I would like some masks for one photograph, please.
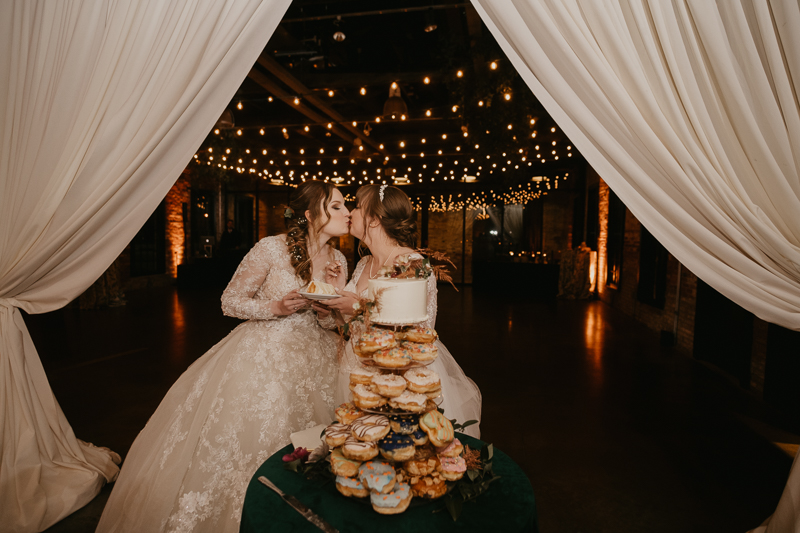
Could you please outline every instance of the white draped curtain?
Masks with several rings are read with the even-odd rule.
[[[521,76],[569,138],[632,212],[680,262],[721,293],[764,320],[800,331],[800,106],[800,5],[792,0],[472,0],[475,7]],[[775,515],[757,531],[800,531],[800,467],[794,468]]]
[[[60,308],[79,295],[111,264],[166,195],[254,63],[289,5],[289,0],[58,0],[7,0],[0,3],[0,227],[0,524],[3,531],[41,531],[94,498],[103,483],[116,478],[118,455],[76,439],[51,390],[19,309],[38,314]]]

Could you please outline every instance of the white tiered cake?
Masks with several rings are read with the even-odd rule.
[[[405,278],[406,279],[379,278],[369,280],[368,290],[369,298],[374,300],[376,292],[382,290],[379,297],[380,305],[378,311],[373,310],[369,319],[376,324],[391,325],[400,325],[420,323],[428,319],[427,308],[427,279]]]

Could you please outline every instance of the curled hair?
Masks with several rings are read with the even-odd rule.
[[[378,220],[387,236],[401,246],[412,248],[416,248],[417,227],[415,214],[411,203],[407,195],[397,187],[391,186],[384,186],[382,201],[379,195],[381,185],[367,185],[358,189],[356,193],[357,203],[363,214],[366,223],[372,220]]]
[[[311,281],[312,275],[312,263],[308,249],[308,239],[318,234],[330,220],[330,214],[327,207],[331,200],[334,188],[332,184],[314,180],[309,180],[299,186],[293,198],[289,203],[287,212],[292,214],[285,218],[287,226],[287,235],[286,242],[290,257],[290,261],[298,277],[307,283]],[[305,212],[310,211],[311,220],[306,219]],[[328,220],[323,223],[323,219]]]

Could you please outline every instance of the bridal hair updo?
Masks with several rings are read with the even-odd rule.
[[[357,204],[364,216],[366,233],[366,224],[373,220],[378,220],[387,236],[396,241],[398,245],[410,248],[416,248],[417,224],[413,207],[407,195],[395,186],[367,185],[358,189],[356,193]],[[383,186],[383,199],[379,196]]]
[[[314,180],[309,180],[300,185],[296,190],[285,214],[285,219],[287,226],[287,235],[286,242],[290,257],[290,262],[296,273],[304,282],[310,282],[312,277],[312,265],[308,248],[308,239],[318,234],[330,220],[330,214],[327,207],[331,200],[334,188],[332,184]],[[306,219],[305,212],[310,211],[311,220]]]

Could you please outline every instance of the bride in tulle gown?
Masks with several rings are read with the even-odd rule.
[[[243,260],[221,298],[225,315],[248,319],[189,367],[172,387],[133,444],[101,517],[97,532],[238,532],[246,486],[260,464],[289,441],[290,433],[332,421],[337,362],[335,337],[320,326],[334,327],[329,311],[314,304],[313,310],[298,291],[314,278],[343,286],[347,276],[345,256],[328,245],[328,239],[348,232],[349,216],[341,193],[329,184],[310,180],[298,188],[287,212],[288,234],[260,240]]]
[[[369,279],[377,277],[380,268],[392,264],[398,256],[414,252],[414,243],[416,236],[416,225],[413,207],[405,193],[393,186],[368,185],[360,188],[356,194],[357,206],[351,213],[350,233],[361,240],[369,249],[372,255],[364,256],[354,269],[352,278],[341,293],[342,297],[325,301],[328,307],[339,310],[343,314],[352,313],[353,305],[358,299],[366,297]],[[441,341],[437,339],[438,358],[428,367],[438,373],[441,379],[443,400],[440,406],[447,417],[463,423],[469,420],[480,421],[482,400],[480,391],[475,383],[467,376]],[[350,400],[349,377],[350,371],[358,366],[357,357],[354,353],[351,344],[347,343],[339,369],[336,391],[336,404],[342,403]],[[425,327],[434,328],[437,314],[437,284],[433,275],[428,280],[428,320],[424,323]],[[479,423],[465,428],[465,433],[478,438],[480,434]],[[363,324],[355,321],[351,335],[356,339],[363,331]]]

